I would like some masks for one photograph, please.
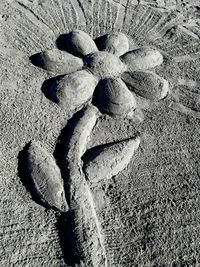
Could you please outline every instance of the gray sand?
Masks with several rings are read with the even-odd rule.
[[[5,267],[67,266],[124,267],[200,267],[200,203],[199,199],[200,187],[200,129],[200,5],[199,0],[131,0],[31,0],[0,0],[0,112],[1,128],[0,151],[0,266]],[[122,65],[126,63],[126,72],[133,70],[132,62],[123,55],[128,50],[128,42],[130,50],[142,47],[150,47],[158,51],[160,63],[155,57],[136,62],[140,68],[145,61],[152,63],[151,70],[156,78],[155,83],[151,75],[144,84],[141,74],[122,74],[133,99],[128,105],[120,93],[113,93],[112,84],[108,84],[113,103],[96,102],[96,86],[100,78],[104,79],[113,66],[112,75],[121,75],[121,66],[116,63],[120,55]],[[66,49],[73,54],[63,56],[66,33],[78,29],[88,34],[81,39],[75,39],[76,49],[70,45]],[[75,53],[87,55],[88,49],[96,55],[92,68],[88,70],[82,84],[81,75],[70,76],[71,71],[78,70],[83,73],[87,70],[79,70],[91,63],[86,58],[80,59],[74,58]],[[125,45],[118,45],[119,50],[115,52],[117,42],[115,37],[105,39],[103,43],[99,37],[121,31],[127,38],[121,37]],[[31,158],[27,169],[27,152],[30,141],[40,145],[34,152],[35,159]],[[104,60],[97,50],[100,44],[107,53],[115,54],[115,59]],[[84,94],[74,93],[68,88],[73,88],[76,82]],[[42,177],[46,180],[34,188],[29,188],[32,182],[41,181]],[[32,60],[32,56],[41,53],[39,63]],[[152,90],[149,94],[145,91],[146,82]],[[70,64],[64,64],[69,58],[73,59]],[[42,53],[53,49],[58,52]],[[96,44],[86,37],[90,35]],[[157,95],[153,90],[158,87]],[[93,65],[96,59],[99,65]],[[85,44],[87,49],[81,49]]]

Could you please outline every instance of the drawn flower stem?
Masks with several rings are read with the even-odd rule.
[[[105,246],[105,240],[100,220],[98,215],[100,211],[95,203],[92,188],[103,180],[108,180],[115,176],[125,168],[129,163],[140,142],[140,138],[136,137],[114,142],[110,144],[105,144],[91,149],[85,154],[87,149],[87,145],[94,127],[100,114],[98,110],[95,106],[89,104],[75,115],[75,119],[72,124],[68,133],[68,141],[64,150],[64,156],[65,160],[62,168],[66,170],[67,177],[57,165],[56,161],[50,153],[41,146],[38,142],[32,141],[26,151],[26,163],[27,171],[31,180],[27,180],[28,183],[32,181],[32,188],[30,190],[32,194],[37,196],[43,206],[62,212],[65,218],[69,218],[68,223],[65,225],[69,240],[73,242],[72,247],[72,263],[79,266],[92,266],[99,267],[101,266],[108,267],[108,258]],[[65,186],[62,178],[65,178]]]
[[[98,147],[92,148],[92,155],[83,164],[82,159],[84,160],[83,154],[85,153],[88,141],[90,137],[98,116],[98,111],[94,106],[88,105],[83,111],[72,131],[68,146],[68,149],[66,159],[69,172],[70,194],[69,208],[74,213],[74,230],[76,234],[76,242],[77,251],[86,265],[87,266],[108,266],[108,259],[105,246],[105,242],[103,233],[101,223],[98,217],[98,212],[90,186],[111,178],[123,170],[129,163],[133,155],[138,148],[140,143],[140,137],[135,137],[105,145]]]
[[[75,240],[77,252],[84,262],[88,264],[90,263],[94,266],[108,266],[107,261],[106,251],[105,251],[100,222],[99,222],[91,190],[85,178],[85,176],[82,170],[82,162],[81,158],[86,150],[87,143],[90,137],[92,129],[95,125],[98,115],[98,110],[93,106],[88,105],[83,111],[78,121],[75,125],[72,131],[70,140],[69,140],[66,160],[69,173],[70,192],[69,207],[72,212],[73,210],[74,218],[74,226],[77,240]]]

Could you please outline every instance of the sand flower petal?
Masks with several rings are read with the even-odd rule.
[[[127,67],[129,71],[146,70],[153,68],[163,63],[163,57],[160,52],[154,49],[150,48],[140,48],[138,49],[132,50],[128,52],[121,56],[121,60],[127,64]]]
[[[84,56],[91,53],[98,51],[98,49],[95,43],[91,37],[86,33],[80,30],[75,30],[70,32],[69,32],[66,37],[66,41],[67,51],[75,55],[80,56]]]
[[[120,115],[127,115],[128,113],[136,108],[136,103],[135,99],[133,95],[128,89],[125,83],[119,78],[108,78],[103,80],[99,83],[95,93],[96,93],[95,96],[94,100],[99,108],[99,109],[104,111],[109,114]]]
[[[151,100],[159,100],[164,98],[168,93],[169,89],[169,85],[167,81],[165,79],[154,73],[149,71],[137,71],[135,72],[125,72],[122,76],[122,78],[127,85],[128,85],[130,90],[132,90],[137,94],[143,97],[147,98]]]
[[[59,49],[51,49],[53,50],[48,50],[31,56],[31,60],[33,64],[46,70],[51,71],[59,75],[66,74],[73,72],[82,68],[83,66],[83,60],[70,54],[66,52],[58,50]]]
[[[56,102],[57,102],[60,107],[69,110],[73,110],[81,106],[82,105],[92,97],[95,88],[98,82],[94,76],[92,74],[85,70],[81,70],[65,76],[53,83],[49,90],[50,90],[49,94],[51,94],[51,99],[52,99]]]
[[[98,38],[97,43],[99,50],[104,51],[106,51],[114,54],[118,56],[120,56],[122,55],[129,50],[129,43],[128,39],[125,34],[124,34],[120,32],[115,32],[117,33],[106,34]]]

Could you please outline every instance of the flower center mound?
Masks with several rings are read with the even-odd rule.
[[[106,52],[102,51],[100,52],[95,52],[85,56],[83,60],[84,60],[85,66],[96,76],[102,79],[109,77],[118,76],[123,73],[126,69],[126,67],[124,63],[118,57],[113,54]]]

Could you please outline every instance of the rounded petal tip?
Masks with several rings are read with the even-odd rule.
[[[163,58],[162,54],[158,51],[154,49],[150,48],[146,47],[148,48],[141,48],[133,50],[130,51],[121,56],[122,61],[125,62],[129,71],[146,70],[153,68],[163,63]]]
[[[99,50],[104,51],[115,54],[115,55],[120,56],[122,55],[129,50],[129,43],[128,39],[126,35],[120,32],[116,32],[114,33],[106,34],[98,38],[97,43]]]
[[[127,72],[122,75],[122,78],[125,83],[129,86],[130,90],[134,91],[137,94],[143,97],[151,100],[156,101],[163,99],[168,94],[169,90],[169,85],[168,81],[167,81],[158,75],[153,72],[147,71],[136,71],[134,72]]]
[[[78,56],[84,56],[91,53],[98,51],[97,47],[95,43],[91,37],[86,33],[83,31],[79,30],[75,30],[70,32],[66,35],[66,44],[68,52]]]
[[[95,99],[99,108],[105,112],[109,114],[118,115],[127,115],[130,111],[135,109],[136,107],[136,101],[133,95],[128,89],[125,83],[119,78],[108,78],[101,81],[100,82],[97,88],[96,97]]]

